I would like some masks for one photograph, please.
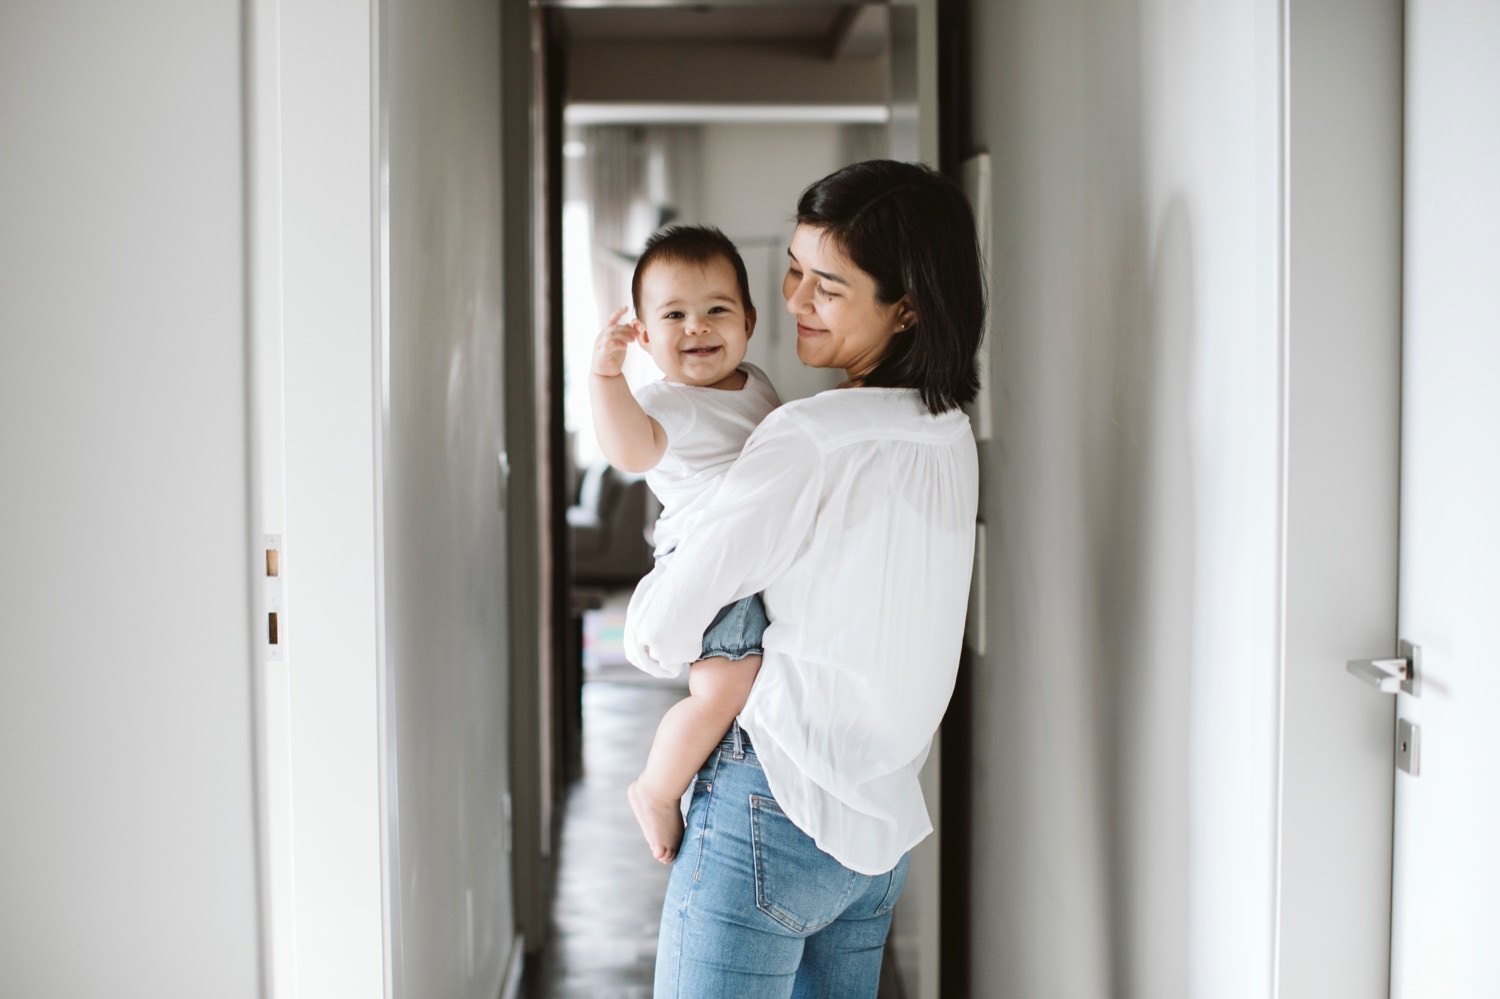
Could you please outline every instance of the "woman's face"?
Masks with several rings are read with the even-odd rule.
[[[797,353],[802,363],[815,368],[843,368],[855,384],[877,364],[893,337],[914,319],[904,302],[884,304],[877,300],[875,280],[856,266],[822,229],[803,224],[797,227],[788,251],[789,263],[782,287],[788,310],[797,320]]]

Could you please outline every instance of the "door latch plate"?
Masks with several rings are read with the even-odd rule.
[[[1414,777],[1420,775],[1420,726],[1413,724],[1405,718],[1399,718],[1397,725],[1396,752],[1396,764],[1399,769]]]
[[[1398,641],[1398,656],[1406,660],[1408,664],[1405,677],[1401,685],[1402,691],[1414,697],[1419,697],[1421,693],[1422,667],[1422,652],[1421,647],[1403,639]]]

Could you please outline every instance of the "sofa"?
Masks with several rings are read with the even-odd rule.
[[[597,461],[583,471],[576,501],[567,511],[571,581],[574,586],[609,588],[630,587],[651,570],[653,563],[650,530],[660,509],[643,478],[623,473],[602,461]]]

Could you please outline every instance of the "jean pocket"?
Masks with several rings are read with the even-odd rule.
[[[887,886],[884,897],[875,910],[877,915],[882,915],[892,909],[898,900],[905,884],[909,865],[909,854],[903,856],[896,866],[886,877]]]
[[[752,794],[750,800],[753,855],[757,909],[793,932],[803,934],[814,932],[832,923],[846,908],[860,877],[823,851],[786,816],[774,799]]]

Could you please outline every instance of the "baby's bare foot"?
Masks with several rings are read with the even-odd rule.
[[[662,800],[649,795],[638,780],[632,782],[627,789],[628,800],[653,856],[662,863],[669,863],[674,859],[683,834],[683,821],[681,816],[679,799]]]

